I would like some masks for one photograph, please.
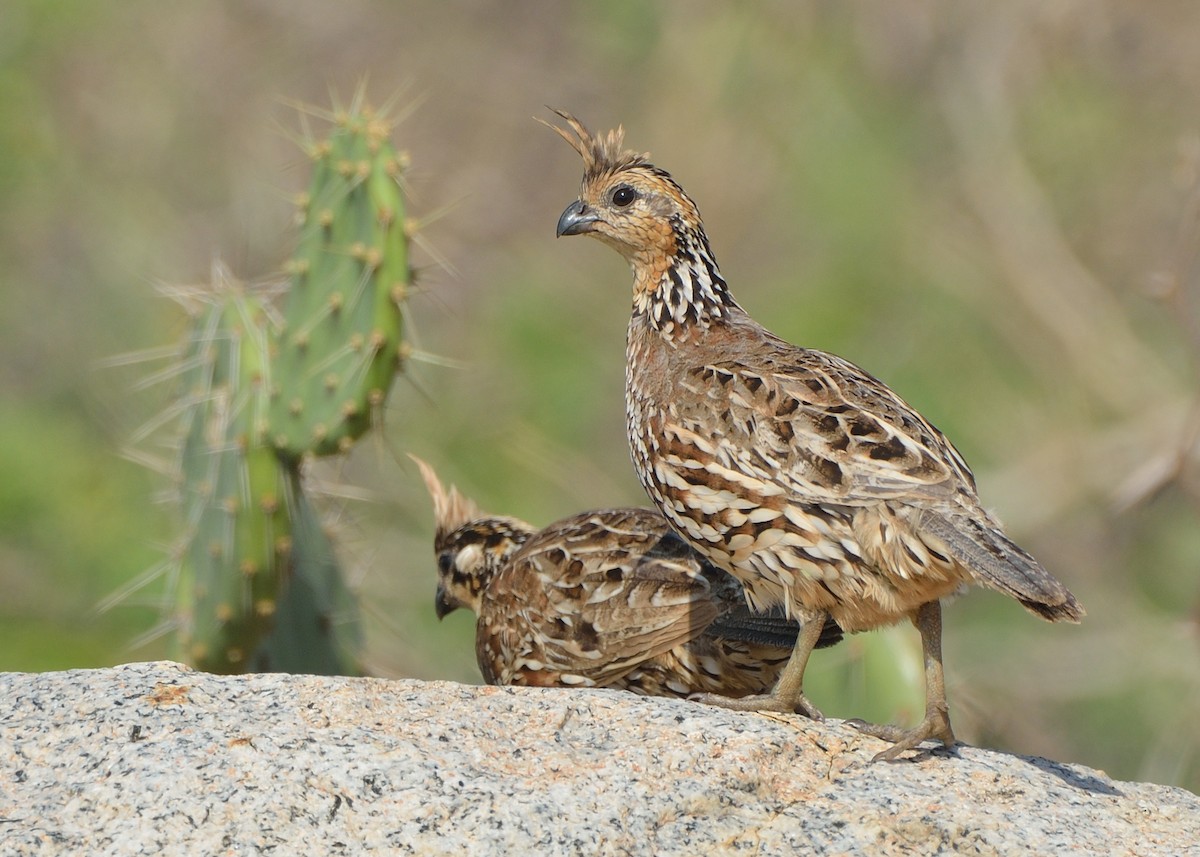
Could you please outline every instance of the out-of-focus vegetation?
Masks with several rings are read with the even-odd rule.
[[[182,4],[9,0],[0,9],[0,670],[39,670],[94,666],[167,655],[166,639],[137,640],[159,622],[160,579],[103,614],[93,610],[110,592],[163,561],[171,514],[150,502],[164,481],[121,455],[137,430],[166,406],[168,389],[131,390],[152,366],[111,360],[175,339],[184,321],[154,284],[204,282],[216,256],[244,280],[275,274],[292,249],[291,200],[307,176],[287,133],[296,115],[281,99],[321,103],[367,76],[372,100],[421,105],[395,135],[413,154],[413,213],[423,220],[420,289],[411,302],[418,352],[452,359],[417,364],[390,400],[386,434],[319,478],[341,499],[329,503],[368,616],[368,668],[380,675],[476,680],[469,617],[432,618],[431,512],[405,449],[430,460],[488,508],[544,522],[586,507],[643,502],[625,452],[621,393],[629,276],[616,255],[594,243],[553,241],[553,225],[579,182],[579,160],[530,116],[566,106],[595,128],[624,123],[631,146],[649,150],[698,200],[724,271],[743,305],[785,338],[847,355],[887,381],[954,438],[976,470],[984,499],[1090,610],[1082,627],[1048,626],[1004,598],[979,591],[947,608],[946,651],[950,699],[959,736],[974,743],[1086,762],[1116,775],[1200,787],[1200,485],[1196,451],[1200,356],[1200,8],[1187,0],[1016,2],[549,3],[329,3],[263,0]],[[810,696],[832,716],[912,717],[921,692],[914,632],[900,628],[856,637],[815,659]]]

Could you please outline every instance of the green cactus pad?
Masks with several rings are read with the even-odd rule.
[[[181,578],[177,593],[184,628],[181,641],[186,659],[201,669],[218,672],[242,672],[247,659],[274,624],[283,575],[292,558],[292,530],[286,504],[287,470],[265,442],[268,374],[267,312],[258,296],[225,282],[212,295],[204,311],[197,315],[183,358],[184,434],[180,463],[182,507],[186,529],[181,552]]]
[[[309,191],[300,201],[301,236],[295,254],[286,267],[291,281],[283,309],[284,325],[274,345],[270,414],[271,441],[284,459],[296,459],[306,454],[325,455],[344,451],[365,432],[381,408],[391,386],[401,353],[402,304],[410,279],[405,210],[398,182],[403,161],[387,138],[391,127],[366,108],[358,108],[336,119],[330,137],[309,147],[315,165]]]

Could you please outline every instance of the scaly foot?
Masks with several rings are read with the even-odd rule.
[[[817,721],[825,720],[823,714],[802,694],[787,698],[773,694],[760,694],[734,698],[708,693],[690,695],[689,700],[739,711],[768,711],[788,713],[797,713]]]
[[[949,723],[948,712],[944,709],[935,709],[927,712],[924,720],[917,727],[907,730],[895,726],[871,724],[857,719],[847,721],[847,724],[866,734],[888,741],[893,742],[893,746],[875,755],[871,761],[895,761],[904,753],[917,747],[925,740],[932,739],[940,741],[948,750],[957,744]]]

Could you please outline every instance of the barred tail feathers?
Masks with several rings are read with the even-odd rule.
[[[952,558],[972,573],[978,583],[1011,596],[1032,612],[1049,621],[1079,623],[1087,612],[1067,588],[1042,567],[1040,563],[1012,541],[990,522],[965,514],[946,513],[924,510],[920,517],[920,533],[935,538]]]

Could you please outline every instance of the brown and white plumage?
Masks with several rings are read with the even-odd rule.
[[[485,515],[452,487],[447,492],[427,463],[417,461],[435,504],[435,544],[439,573],[436,606],[439,617],[461,606],[477,613],[476,650],[481,673],[490,685],[605,686],[651,695],[687,696],[699,692],[736,696],[765,692],[774,684],[797,638],[798,625],[781,614],[757,615],[748,609],[738,581],[706,562],[673,533],[659,514],[647,509],[612,509],[588,512],[566,518],[539,531],[518,519]],[[840,630],[830,621],[819,644],[830,645],[841,639]]]
[[[1001,590],[1050,621],[1078,621],[1085,613],[1068,590],[1004,534],[998,522],[981,506],[969,467],[948,439],[882,382],[836,355],[792,345],[759,326],[733,299],[715,261],[697,207],[669,174],[624,147],[621,129],[596,138],[571,115],[559,111],[569,130],[551,125],[585,160],[580,197],[562,213],[558,235],[589,234],[617,250],[634,269],[633,310],[627,337],[626,407],[631,455],[640,480],[657,507],[691,545],[744,583],[751,604],[760,610],[776,606],[816,624],[830,615],[848,632],[870,629],[909,617],[921,629],[926,659],[927,713],[921,726],[909,731],[863,724],[861,728],[896,742],[883,756],[891,759],[930,736],[954,744],[944,697],[940,649],[940,599],[971,583]],[[802,680],[812,640],[804,634],[780,683],[768,698],[741,701],[737,707],[774,707],[821,715],[802,694]]]

